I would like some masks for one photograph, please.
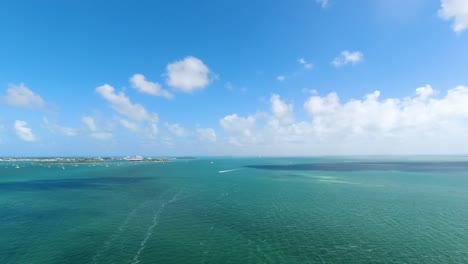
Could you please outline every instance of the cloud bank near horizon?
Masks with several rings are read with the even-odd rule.
[[[53,123],[44,117],[43,124],[52,133],[70,137],[89,136],[98,141],[119,140],[115,135],[121,133],[123,128],[129,131],[134,137],[164,146],[165,142],[173,147],[187,143],[176,139],[183,139],[191,141],[190,145],[198,145],[209,144],[220,151],[212,154],[251,155],[312,155],[335,154],[446,154],[465,153],[468,146],[465,139],[468,131],[468,86],[457,86],[442,94],[428,85],[416,88],[413,95],[401,98],[384,98],[380,91],[375,91],[360,98],[342,101],[337,93],[333,92],[324,95],[312,94],[298,104],[284,100],[279,94],[271,94],[268,109],[243,116],[236,113],[228,113],[224,116],[219,117],[219,124],[211,127],[184,127],[175,120],[164,120],[164,126],[158,127],[159,118],[158,114],[149,112],[143,105],[133,102],[123,91],[117,92],[110,84],[96,87],[96,91],[117,115],[108,118],[107,122],[114,122],[113,126],[100,125],[94,116],[83,116],[81,119],[84,129],[61,126]],[[36,145],[40,140],[26,121],[16,120],[12,126],[17,137],[23,141]],[[308,117],[298,119],[304,112]],[[23,95],[30,96],[31,92]],[[164,136],[159,135],[162,130]]]

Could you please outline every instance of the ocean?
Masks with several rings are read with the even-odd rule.
[[[77,163],[9,161],[0,162],[0,264],[104,263],[176,263],[346,263],[468,263],[468,157],[423,157],[386,157],[242,158],[211,158],[179,159],[167,162],[138,162],[104,161],[97,163]]]

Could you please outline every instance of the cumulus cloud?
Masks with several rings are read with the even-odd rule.
[[[339,99],[336,93],[333,92],[324,97],[316,96],[311,97],[305,102],[304,107],[307,111],[309,113],[312,115],[319,114],[324,114],[333,112],[339,105]]]
[[[440,17],[445,20],[453,20],[453,23],[452,27],[455,32],[459,33],[467,29],[468,29],[468,0],[441,0],[441,7],[438,12]]]
[[[361,100],[353,99],[342,103],[336,93],[331,93],[325,96],[312,96],[305,102],[304,107],[312,118],[310,129],[316,137],[325,140],[343,142],[346,138],[361,143],[366,142],[376,148],[380,147],[379,152],[384,153],[392,152],[401,153],[409,152],[414,153],[422,153],[436,150],[445,152],[450,150],[443,150],[433,145],[431,150],[425,149],[432,143],[445,145],[456,152],[454,143],[458,140],[463,140],[460,136],[468,131],[468,107],[468,87],[460,86],[449,90],[444,98],[434,98],[435,92],[431,86],[427,85],[416,89],[415,96],[400,99],[396,98],[381,99],[381,93],[376,91],[367,95]],[[360,146],[366,153],[371,147],[367,146]],[[347,145],[355,145],[347,141]],[[397,146],[401,149],[391,149],[396,147]]]
[[[226,133],[226,137],[223,141],[229,145],[239,147],[244,147],[246,150],[261,142],[262,142],[262,133],[257,130],[257,121],[264,121],[265,118],[262,113],[257,113],[257,114],[244,117],[234,114],[228,115],[222,118],[219,122],[222,128]]]
[[[278,75],[276,79],[281,82],[284,81],[285,81],[286,77],[282,75],[279,76]]]
[[[232,153],[247,150],[246,154],[314,155],[335,154],[453,154],[466,153],[467,148],[466,137],[468,130],[468,87],[460,86],[449,90],[441,97],[431,86],[427,85],[416,89],[412,96],[400,98],[383,98],[378,90],[366,95],[361,99],[352,99],[342,102],[336,92],[323,95],[312,94],[304,103],[304,109],[310,117],[302,121],[280,122],[281,117],[293,115],[293,107],[287,104],[277,95],[273,95],[270,99],[271,106],[270,113],[257,114],[253,116],[244,117],[233,114],[220,119],[220,125],[227,133],[225,140],[231,147]]]
[[[294,122],[293,104],[287,104],[283,101],[281,99],[279,95],[275,94],[273,94],[270,99],[271,106],[271,110],[275,118],[277,118],[280,122],[285,123],[290,123]]]
[[[16,85],[12,84],[8,86],[6,98],[6,103],[11,106],[27,108],[42,108],[45,104],[43,99],[37,94],[32,91],[28,88],[22,83],[20,85]]]
[[[150,119],[150,116],[146,110],[142,105],[138,104],[133,104],[127,96],[122,92],[116,93],[115,89],[111,86],[107,84],[96,88],[96,90],[105,100],[109,102],[111,107],[116,111],[121,114],[131,119],[139,121]]]
[[[245,118],[241,117],[236,114],[226,115],[223,119],[220,120],[220,124],[223,129],[228,132],[236,134],[240,134],[245,136],[249,136],[253,133],[251,131],[255,125],[255,117],[251,116]]]
[[[45,117],[43,119],[43,124],[50,132],[67,136],[76,136],[78,133],[77,129],[69,127],[59,125],[51,122]]]
[[[406,133],[413,133],[417,131],[427,134],[440,132],[444,129],[440,124],[447,124],[446,128],[453,128],[468,129],[464,124],[468,119],[468,87],[460,86],[450,90],[445,97],[439,99],[432,97],[435,93],[431,86],[427,85],[416,89],[414,97],[400,99],[396,98],[380,99],[380,92],[376,91],[367,95],[361,100],[351,100],[345,103],[341,103],[337,94],[333,93],[323,97],[319,96],[312,96],[303,106],[313,118],[314,127],[324,133],[342,133],[346,131],[351,134],[372,134],[376,136],[400,136]]]
[[[217,136],[215,132],[212,128],[198,128],[196,131],[198,135],[200,140],[204,141],[215,142],[217,141]]]
[[[323,8],[326,8],[328,5],[329,4],[329,0],[316,0],[317,3],[321,5],[320,6]]]
[[[16,133],[18,137],[24,141],[31,142],[33,142],[37,140],[36,136],[33,133],[31,129],[32,128],[27,127],[27,122],[20,120],[16,120],[14,124],[14,128]]]
[[[174,123],[175,124],[166,123],[165,125],[168,130],[173,134],[179,137],[182,137],[187,135],[188,133],[184,127],[183,128],[180,124]]]
[[[304,68],[308,70],[314,69],[313,68],[313,64],[308,62],[303,58],[300,58],[298,61],[299,64],[303,65]]]
[[[202,89],[209,85],[211,81],[209,77],[210,73],[210,70],[200,59],[190,56],[182,60],[171,63],[167,65],[167,77],[168,75],[167,84],[176,89],[180,90],[184,92],[192,92],[196,90]]]
[[[163,89],[162,88],[160,84],[152,82],[146,80],[145,76],[141,74],[135,74],[130,78],[130,82],[131,86],[140,92],[143,93],[149,94],[155,96],[159,96],[167,98],[173,98],[173,95],[169,92]]]
[[[86,116],[81,119],[82,121],[90,132],[91,137],[101,140],[107,140],[112,138],[112,133],[105,131],[98,127],[94,118],[87,116]]]
[[[354,65],[358,64],[362,61],[364,56],[362,52],[357,51],[351,52],[346,50],[341,52],[340,56],[336,57],[332,62],[332,63],[335,67],[339,67],[344,66],[349,64]]]
[[[134,132],[142,132],[149,138],[154,138],[158,132],[158,128],[157,124],[159,120],[158,114],[154,113],[149,113],[141,104],[132,103],[130,99],[122,92],[117,93],[113,87],[107,84],[96,88],[96,90],[110,105],[116,112],[130,119],[131,121],[123,119],[118,122],[126,128]],[[146,127],[141,127],[141,122],[146,122]],[[140,124],[135,124],[136,121]]]
[[[416,90],[416,94],[418,98],[424,101],[437,93],[435,91],[430,85],[425,85],[425,86],[417,88]]]

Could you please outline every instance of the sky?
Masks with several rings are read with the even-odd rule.
[[[102,1],[17,0],[0,2],[0,156],[118,156],[127,155],[168,156],[189,155],[210,156],[399,155],[424,154],[468,154],[468,0],[320,0],[270,1],[244,0]]]

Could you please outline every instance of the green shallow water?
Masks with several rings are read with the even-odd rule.
[[[164,163],[106,163],[95,165],[49,165],[4,162],[0,164],[0,263],[266,263],[468,263],[468,164],[465,159],[444,158],[435,160],[417,159],[402,161],[397,158],[362,159],[342,158],[205,158]]]

